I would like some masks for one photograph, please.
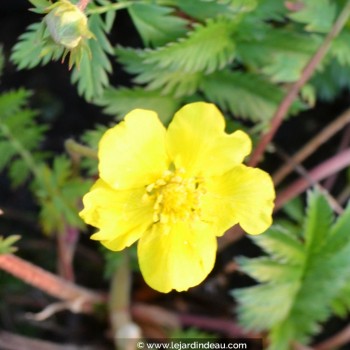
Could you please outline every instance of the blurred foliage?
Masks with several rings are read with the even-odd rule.
[[[178,106],[190,100],[206,99],[219,105],[223,110],[236,116],[266,125],[284,95],[286,84],[296,81],[300,76],[303,68],[322,41],[343,5],[343,2],[307,0],[299,11],[290,11],[281,3],[273,0],[225,1],[204,0],[176,1],[153,0],[123,1],[96,0],[89,4],[86,12],[89,17],[89,27],[95,38],[85,40],[92,57],[86,52],[82,53],[81,58],[72,72],[72,82],[77,84],[78,92],[89,101],[104,107],[105,112],[121,117],[134,107],[155,109],[167,123]],[[306,108],[318,97],[332,99],[344,88],[350,85],[348,45],[349,30],[348,26],[333,43],[329,53],[312,80],[303,101],[296,101],[291,114]],[[13,49],[12,60],[19,69],[30,69],[37,65],[60,59],[63,54],[63,47],[51,40],[44,21],[39,22],[30,25]],[[117,11],[127,10],[144,47],[138,48],[117,46],[114,50],[107,34],[113,29]],[[112,71],[112,60],[116,60],[131,76],[134,83],[132,87],[110,86],[109,75]],[[44,14],[49,1],[32,0],[35,12]]]
[[[239,310],[239,317],[242,324],[246,329],[257,331],[269,331],[270,349],[279,350],[289,349],[289,343],[294,340],[305,344],[310,342],[310,336],[320,332],[320,324],[331,316],[333,310],[342,315],[349,311],[350,299],[349,289],[350,265],[350,241],[348,237],[348,229],[350,225],[350,207],[334,222],[332,210],[324,196],[318,192],[309,192],[307,213],[302,226],[302,232],[297,232],[298,228],[294,229],[278,226],[274,226],[261,236],[254,237],[253,241],[266,252],[269,256],[250,259],[242,257],[238,260],[241,270],[257,280],[260,284],[256,286],[235,290],[233,293],[240,303]]]

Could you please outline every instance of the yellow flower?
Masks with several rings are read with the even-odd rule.
[[[251,152],[251,141],[246,133],[239,131],[229,134],[225,134],[225,121],[218,109],[212,104],[198,102],[186,105],[177,112],[167,131],[153,111],[137,109],[126,115],[125,120],[105,133],[99,144],[99,179],[84,197],[84,208],[80,215],[88,223],[100,229],[91,238],[99,241],[109,249],[119,251],[138,240],[138,255],[140,268],[146,282],[153,288],[161,292],[168,292],[172,290],[183,291],[202,282],[213,268],[217,249],[217,236],[221,236],[230,227],[239,223],[244,230],[251,234],[258,234],[266,230],[272,223],[273,202],[275,195],[271,178],[266,172],[243,165],[242,160]]]

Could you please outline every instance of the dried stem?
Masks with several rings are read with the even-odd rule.
[[[317,344],[312,348],[315,350],[325,350],[334,349],[340,346],[350,342],[350,325],[349,325],[345,327],[345,328],[335,335],[318,344]]]
[[[350,148],[340,153],[329,159],[317,166],[308,173],[309,177],[313,182],[317,182],[324,179],[350,165]],[[276,199],[275,210],[280,208],[288,201],[300,194],[304,191],[310,186],[310,182],[306,178],[301,178],[293,183],[284,190],[279,193]]]
[[[350,122],[350,108],[343,113],[336,119],[326,127],[311,140],[294,155],[290,158],[290,162],[285,163],[273,176],[274,183],[276,187],[290,172],[294,168],[293,164],[297,164],[302,162],[304,160],[310,155],[319,147],[327,141],[336,133],[344,128],[344,126]]]
[[[350,125],[348,125],[345,130],[342,136],[342,138],[338,148],[337,152],[341,152],[342,151],[348,147],[350,143]],[[335,174],[329,178],[325,181],[324,186],[328,191],[331,191],[337,180],[338,176],[338,174]]]
[[[81,310],[75,310],[80,312],[89,313],[93,311],[94,305],[105,302],[105,298],[101,295],[67,281],[47,271],[12,254],[4,254],[0,256],[0,269],[4,270],[16,277],[33,286],[42,290],[52,296],[62,300],[74,302],[77,301],[81,301]]]
[[[280,104],[271,121],[270,127],[267,133],[263,135],[251,157],[249,163],[250,166],[254,166],[258,163],[266,148],[274,136],[281,124],[291,105],[296,98],[301,88],[310,78],[318,65],[327,53],[332,41],[339,33],[345,24],[350,14],[350,2],[348,1],[333,26],[320,47],[305,67],[299,80],[292,85],[287,94]]]

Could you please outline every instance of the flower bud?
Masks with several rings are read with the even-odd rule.
[[[50,12],[45,16],[45,20],[49,33],[55,42],[62,45],[68,49],[76,48],[80,43],[83,38],[92,38],[93,34],[89,31],[86,16],[78,7],[67,0],[59,0],[47,9]]]

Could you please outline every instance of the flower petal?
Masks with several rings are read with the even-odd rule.
[[[125,120],[106,132],[101,139],[99,146],[99,169],[100,177],[112,187],[116,189],[125,189],[141,187],[155,181],[168,167],[168,161],[166,153],[165,140],[166,131],[155,112],[147,110],[135,109],[125,116]]]
[[[224,173],[236,165],[242,163],[244,157],[250,153],[251,149],[251,141],[248,135],[242,131],[237,131],[229,135],[225,133],[225,119],[215,105],[202,102],[187,104],[176,113],[173,120],[169,126],[167,134],[167,144],[170,155],[174,162],[176,168],[184,168],[189,176],[198,175],[216,175]]]
[[[142,236],[138,244],[138,253],[140,269],[146,282],[153,288],[158,291],[166,293],[174,289],[178,291],[184,291],[202,282],[210,272],[214,265],[217,247],[217,242],[214,234],[210,231],[210,227],[200,222],[194,222],[190,223],[182,222],[178,222],[170,226],[158,224],[153,226],[146,234]]]
[[[99,240],[111,250],[121,250],[135,242],[147,229],[152,223],[153,207],[151,203],[146,203],[141,199],[144,193],[144,189],[117,191],[113,189],[106,183],[102,180],[98,180],[87,194],[83,197],[84,209],[79,213],[85,222],[100,229],[101,230],[90,237],[95,240]]]
[[[207,193],[202,197],[201,204],[203,220],[211,221],[216,227],[218,232],[222,234],[229,228],[237,223],[249,234],[259,234],[266,230],[272,223],[272,213],[274,205],[273,201],[275,197],[275,193],[271,177],[265,172],[259,169],[252,168],[242,165],[238,165],[224,175],[207,179],[206,187]]]

